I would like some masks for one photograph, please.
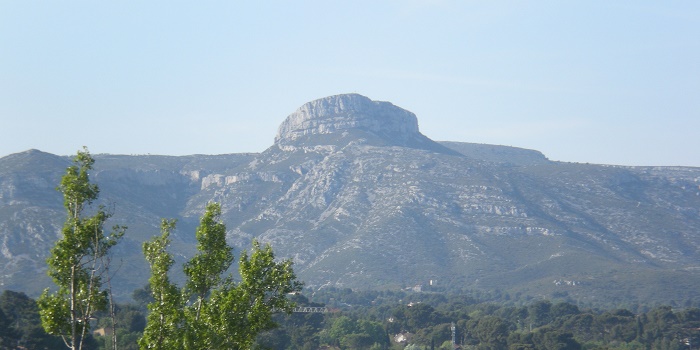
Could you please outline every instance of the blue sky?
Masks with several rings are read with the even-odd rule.
[[[389,101],[416,114],[422,132],[431,139],[507,145],[539,150],[552,160],[627,165],[675,165],[700,166],[700,1],[454,1],[424,0],[326,1],[54,1],[0,0],[0,156],[35,148],[57,154],[73,154],[85,144],[94,153],[179,155],[260,152],[272,145],[277,129],[286,116],[308,101],[335,94],[357,92],[375,100]]]

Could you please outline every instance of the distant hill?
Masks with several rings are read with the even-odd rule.
[[[609,301],[672,302],[700,301],[700,167],[631,167],[551,162],[540,152],[512,147],[454,142],[435,142],[419,132],[416,115],[386,102],[376,102],[358,94],[333,96],[309,102],[287,118],[280,127],[273,146],[259,154],[169,156],[97,155],[93,179],[101,188],[101,201],[114,210],[113,222],[129,226],[125,240],[113,250],[119,269],[115,278],[122,298],[146,284],[148,269],[141,253],[141,242],[158,233],[160,218],[178,218],[173,247],[181,261],[193,252],[194,228],[207,202],[221,202],[230,242],[239,251],[248,247],[252,238],[271,243],[278,257],[293,257],[298,276],[314,289],[333,286],[367,289],[402,288],[433,282],[446,289],[473,288],[547,296],[558,294],[583,302]],[[64,217],[61,195],[54,190],[71,159],[32,150],[0,158],[0,288],[37,294],[51,283],[45,275],[45,258],[60,230]]]

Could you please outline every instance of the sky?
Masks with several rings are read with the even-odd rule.
[[[421,132],[433,140],[481,143],[536,149],[555,161],[642,166],[700,166],[700,1],[514,1],[385,0],[361,1],[66,1],[0,0],[0,157],[31,149],[69,156],[86,145],[92,153],[185,155],[260,152],[272,146],[277,129],[287,116],[308,101],[343,93],[358,93],[377,101],[388,101],[416,114]]]

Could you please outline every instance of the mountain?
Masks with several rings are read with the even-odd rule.
[[[160,218],[178,218],[173,249],[181,262],[194,251],[194,228],[208,201],[221,202],[230,242],[239,251],[248,247],[254,238],[271,244],[279,257],[293,257],[298,276],[312,289],[334,286],[362,289],[406,288],[432,281],[442,288],[498,290],[529,295],[565,295],[579,302],[699,302],[700,269],[700,167],[632,167],[553,162],[537,151],[511,147],[455,142],[435,142],[419,132],[417,116],[390,103],[374,101],[357,94],[330,96],[303,105],[282,122],[273,145],[262,153],[217,155],[155,156],[95,155],[95,170],[91,177],[101,188],[101,201],[114,211],[113,223],[129,225],[126,239],[113,251],[119,268],[114,279],[123,298],[146,283],[148,269],[141,254],[141,242],[158,233]],[[25,291],[34,295],[51,283],[45,276],[45,257],[57,236],[64,217],[61,196],[54,190],[70,159],[33,150],[0,158],[0,288]]]

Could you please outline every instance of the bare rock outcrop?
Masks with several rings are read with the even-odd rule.
[[[387,102],[374,101],[364,96],[357,94],[343,94],[327,97],[306,103],[286,118],[279,128],[275,141],[277,143],[284,143],[296,140],[303,136],[336,133],[351,129],[361,129],[400,143],[405,143],[413,138],[424,137],[419,131],[417,119],[415,114]]]

